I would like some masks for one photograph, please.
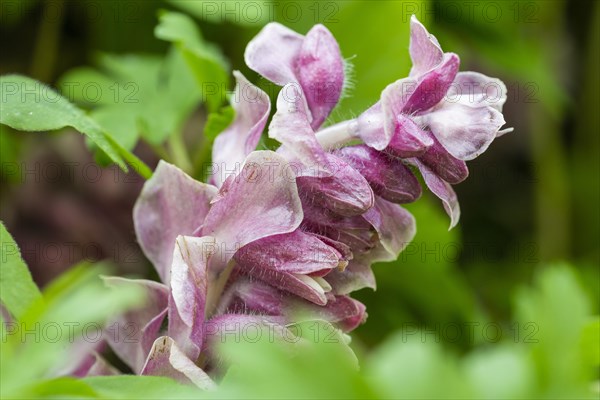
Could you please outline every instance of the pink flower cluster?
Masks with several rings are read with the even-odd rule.
[[[442,200],[454,227],[460,215],[459,205],[451,185],[463,181],[469,173],[465,162],[482,154],[496,137],[506,132],[501,111],[507,93],[502,81],[474,72],[459,72],[459,56],[443,52],[438,42],[414,16],[411,22],[410,56],[414,65],[408,77],[388,85],[378,102],[354,119],[322,127],[342,95],[345,82],[345,62],[335,39],[325,26],[317,25],[304,36],[275,23],[268,24],[248,45],[244,56],[248,66],[265,78],[283,87],[278,97],[275,113],[268,127],[268,136],[282,143],[277,151],[255,151],[272,111],[269,96],[236,71],[237,84],[234,96],[235,120],[217,137],[213,149],[213,162],[236,175],[213,174],[209,184],[196,181],[171,164],[160,162],[152,178],[146,183],[134,209],[135,228],[141,248],[154,265],[162,282],[108,278],[109,284],[142,286],[147,294],[147,307],[121,316],[119,321],[139,327],[134,343],[112,341],[111,347],[136,373],[167,376],[204,387],[214,385],[209,375],[217,363],[211,344],[221,330],[247,323],[267,324],[283,334],[290,325],[306,319],[320,319],[347,333],[365,321],[365,306],[348,295],[364,287],[376,288],[371,263],[395,259],[415,234],[415,220],[400,204],[415,201],[422,193],[415,171],[419,171],[427,187]]]

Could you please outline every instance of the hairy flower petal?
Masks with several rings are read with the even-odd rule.
[[[467,71],[458,73],[446,96],[449,102],[454,102],[475,107],[488,106],[492,107],[501,112],[504,104],[507,98],[507,90],[506,86],[500,79],[489,77],[483,74],[476,72]]]
[[[305,176],[296,178],[299,190],[304,193],[315,202],[343,216],[352,216],[361,214],[373,206],[373,193],[368,183],[360,173],[339,157],[333,154],[327,153],[329,164],[333,169],[333,175],[325,177],[317,177]]]
[[[158,335],[163,321],[167,314],[169,292],[167,286],[154,281],[138,279],[129,279],[118,277],[102,277],[106,284],[111,287],[125,287],[140,288],[145,296],[145,301],[142,307],[128,312],[117,317],[111,326],[116,326],[118,331],[106,336],[109,344],[118,357],[136,373],[140,372],[155,339]]]
[[[301,46],[296,65],[297,77],[305,95],[312,115],[312,127],[316,129],[323,123],[340,99],[344,82],[344,65],[341,53],[337,42],[329,30],[321,24],[316,24],[307,34]]]
[[[232,100],[232,106],[235,111],[235,118],[231,125],[218,135],[214,142],[212,153],[212,161],[216,167],[212,178],[217,187],[222,184],[226,173],[240,168],[246,156],[256,148],[266,124],[270,111],[270,99],[266,93],[251,83],[238,71],[233,71],[237,83]]]
[[[418,77],[418,83],[414,86],[407,87],[405,93],[408,97],[403,107],[403,112],[407,114],[419,113],[428,110],[440,102],[446,95],[458,72],[460,62],[458,56],[452,53],[445,53],[442,62],[431,70]]]
[[[308,120],[313,129],[319,128],[338,102],[341,95],[344,81],[344,65],[338,44],[333,36],[325,26],[319,24],[314,26],[305,37],[277,23],[268,23],[247,46],[245,54],[246,65],[264,77],[281,86],[291,84],[302,90],[309,109]]]
[[[215,239],[211,237],[200,237],[179,236],[176,241],[171,272],[171,293],[169,299],[168,328],[169,334],[178,344],[183,352],[189,357],[193,359],[198,357],[201,349],[204,335],[203,328],[205,317],[206,299],[209,282],[208,269],[209,259],[214,249]]]
[[[430,70],[441,62],[444,54],[436,37],[429,33],[422,23],[417,20],[416,16],[412,15],[410,23],[410,40],[409,51],[413,65],[410,74],[412,76],[421,75]]]
[[[418,156],[425,153],[429,147],[433,145],[433,140],[429,134],[422,129],[410,118],[400,113],[396,118],[396,124],[394,129],[394,133],[388,145],[384,151],[398,158],[408,158]]]
[[[280,91],[277,101],[277,110],[273,118],[269,127],[269,137],[270,137],[282,143],[286,153],[290,153],[300,161],[311,173],[302,172],[304,175],[323,176],[331,175],[331,171],[329,167],[327,155],[319,143],[311,126],[305,99],[301,91],[294,84],[288,84]]]
[[[248,276],[258,279],[266,283],[283,291],[294,294],[316,304],[323,305],[327,303],[326,291],[328,293],[331,289],[330,285],[322,278],[318,277],[312,277],[307,275],[290,273],[271,269],[259,268],[252,268],[242,264],[238,266],[242,272]]]
[[[173,339],[166,336],[157,338],[154,343],[151,351],[140,375],[162,376],[169,377],[183,384],[193,384],[202,389],[213,389],[217,387],[209,376],[181,351]]]
[[[451,219],[449,230],[456,226],[460,217],[460,208],[456,194],[449,183],[440,178],[437,174],[428,167],[416,159],[411,160],[420,170],[426,184],[431,191],[433,193],[442,200],[444,208]]]
[[[371,268],[371,259],[370,261],[367,255],[350,260],[348,265],[343,271],[339,270],[333,271],[325,277],[332,287],[333,293],[337,295],[345,295],[364,288],[376,289],[376,284],[375,277]]]
[[[457,103],[444,102],[439,108],[423,116],[424,120],[443,147],[454,157],[463,160],[472,160],[484,152],[495,138],[501,126],[505,124],[503,116],[499,111],[491,107],[473,107]]]
[[[144,253],[154,265],[162,281],[168,284],[175,239],[180,235],[191,235],[200,228],[209,209],[210,203],[217,191],[214,186],[198,182],[173,165],[160,161],[152,177],[146,182],[134,207],[133,214],[134,224],[137,238]]]
[[[249,313],[269,313],[264,318],[268,320],[275,316],[280,316],[279,323],[296,323],[306,320],[313,320],[322,319],[334,324],[347,331],[352,330],[365,320],[365,307],[361,303],[346,296],[329,295],[326,305],[318,305],[288,294],[271,285],[257,281],[239,280],[228,290],[227,296],[232,305],[231,312],[242,311]]]
[[[418,181],[407,166],[404,165],[400,160],[392,158],[365,145],[346,146],[335,153],[341,157],[364,176],[371,186],[375,194],[385,199],[395,203],[407,203],[415,201],[421,194],[421,188]]]
[[[207,215],[201,232],[202,236],[212,236],[216,239],[218,248],[225,252],[218,256],[217,262],[223,268],[233,256],[235,250],[253,241],[272,235],[292,232],[301,224],[303,213],[294,176],[289,174],[287,162],[284,158],[272,151],[255,151],[248,156],[240,173],[221,189],[219,200],[214,203]]]
[[[247,45],[244,56],[245,61],[249,68],[257,72],[264,77],[281,86],[296,81],[295,66],[296,61],[304,40],[303,36],[278,23],[273,22],[266,25]]]
[[[387,201],[377,196],[374,207],[364,214],[364,218],[371,223],[377,232],[383,251],[372,261],[391,261],[396,260],[400,253],[414,237],[416,233],[416,225],[414,217],[408,211],[396,204]]]
[[[469,174],[468,168],[465,162],[454,157],[440,144],[438,140],[433,137],[433,145],[429,147],[425,153],[417,158],[443,180],[451,184],[456,184],[465,180]]]
[[[244,265],[245,268],[253,268],[258,269],[263,268],[298,274],[311,274],[321,271],[328,271],[339,266],[341,255],[333,248],[327,245],[317,238],[301,231],[297,230],[290,233],[269,236],[250,243],[242,248],[235,254],[234,258],[239,265]]]

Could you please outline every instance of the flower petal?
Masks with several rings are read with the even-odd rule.
[[[385,149],[386,152],[396,157],[403,158],[415,157],[424,153],[434,143],[430,135],[419,127],[412,119],[405,115],[399,114],[396,118],[396,125],[394,129],[394,133],[389,143]]]
[[[458,71],[460,62],[458,56],[452,53],[446,53],[441,63],[431,70],[420,76],[400,79],[395,82],[390,84],[382,91],[381,98],[382,110],[385,118],[384,122],[387,136],[391,139],[396,129],[396,118],[402,114],[409,115],[425,111],[431,108],[440,102],[444,97],[448,91]]]
[[[317,305],[300,298],[286,294],[272,286],[258,281],[238,280],[228,291],[228,295],[233,301],[234,307],[227,310],[232,313],[238,312],[251,313],[253,318],[248,320],[252,322],[256,321],[257,313],[263,313],[265,309],[271,311],[274,315],[265,315],[263,319],[289,324],[297,323],[302,321],[322,319],[339,326],[346,331],[352,330],[359,324],[364,321],[365,313],[365,307],[361,303],[346,296],[328,296],[328,301],[326,305]],[[225,317],[226,320],[234,317]],[[283,317],[273,319],[277,316]],[[213,323],[212,319],[209,324]]]
[[[416,226],[414,218],[407,210],[396,204],[387,201],[377,196],[374,207],[364,214],[364,218],[371,223],[377,232],[379,237],[380,243],[385,251],[377,259],[377,261],[392,261],[397,259],[400,253],[408,244],[413,239],[416,232]]]
[[[451,184],[456,184],[465,180],[469,176],[469,171],[465,162],[454,157],[443,147],[435,137],[432,137],[433,141],[433,145],[429,147],[425,153],[419,157],[419,160],[434,172],[434,173],[447,182]]]
[[[451,219],[449,230],[456,226],[460,217],[460,208],[456,194],[450,185],[433,172],[432,170],[418,160],[412,160],[420,170],[426,184],[431,191],[433,193],[442,200],[444,208]]]
[[[472,160],[484,152],[495,138],[501,126],[505,124],[503,116],[499,111],[491,107],[471,107],[463,104],[444,102],[439,108],[423,116],[431,131],[446,150],[453,156],[462,160]]]
[[[438,41],[435,36],[431,35],[424,26],[424,25],[417,20],[416,16],[412,15],[410,23],[410,41],[409,50],[413,66],[409,76],[416,76],[421,75],[430,70],[441,62],[444,54]]]
[[[281,86],[291,82],[296,82],[295,70],[294,70],[298,55],[304,40],[303,36],[293,31],[278,23],[273,22],[266,25],[247,45],[244,56],[245,61],[249,68],[257,72],[264,77]]]
[[[242,314],[259,315],[280,316],[283,312],[285,298],[289,297],[289,294],[279,290],[265,283],[255,280],[251,281],[250,278],[243,276],[237,276],[235,280],[227,289],[224,293],[221,300],[217,311],[217,315],[224,314]]]
[[[107,286],[116,287],[141,287],[146,297],[143,307],[128,312],[123,315],[116,317],[114,322],[109,326],[116,326],[119,331],[107,335],[107,341],[117,356],[131,368],[134,372],[139,373],[142,368],[154,341],[158,336],[163,321],[167,313],[169,291],[167,286],[154,281],[138,279],[129,279],[113,276],[111,277],[102,277]]]
[[[211,237],[199,237],[179,236],[176,241],[171,272],[171,294],[169,298],[168,316],[169,322],[168,333],[178,344],[182,351],[191,359],[195,359],[199,356],[203,340],[203,328],[205,319],[206,299],[208,287],[208,261],[215,247],[215,240]]]
[[[446,96],[449,102],[456,102],[474,107],[488,106],[492,107],[501,112],[504,104],[507,98],[507,90],[506,86],[500,79],[489,77],[483,74],[475,72],[468,71],[458,73]]]
[[[341,242],[339,242],[328,237],[314,233],[310,232],[306,232],[306,234],[313,236],[321,241],[327,245],[335,249],[340,255],[341,260],[347,261],[352,259],[353,257],[352,251],[349,246]]]
[[[239,170],[246,156],[256,148],[270,113],[270,99],[266,93],[251,83],[238,71],[233,71],[237,83],[232,100],[232,106],[235,111],[235,118],[231,125],[215,138],[212,153],[212,161],[216,168],[212,178],[217,187],[222,184],[226,175],[232,171]]]
[[[378,150],[382,150],[387,147],[395,131],[395,127],[387,124],[386,117],[384,114],[381,101],[379,101],[361,114],[359,116],[356,121],[356,132],[360,139],[369,146]]]
[[[296,316],[296,323],[300,317],[300,320],[324,320],[329,322],[347,332],[352,330],[364,322],[366,318],[365,307],[362,303],[347,296],[331,296],[325,306],[319,306],[293,299],[290,301],[288,314]]]
[[[280,91],[277,101],[277,110],[269,126],[269,137],[270,137],[282,143],[286,153],[290,153],[309,169],[314,170],[310,175],[318,176],[325,175],[331,175],[329,168],[327,155],[319,143],[311,126],[305,98],[299,88],[292,84],[288,84]]]
[[[332,287],[333,293],[337,295],[344,295],[365,288],[376,289],[376,284],[375,277],[371,268],[369,259],[364,257],[358,257],[358,258],[351,260],[348,265],[343,271],[339,270],[333,271],[325,277]]]
[[[356,145],[343,148],[334,153],[341,157],[364,176],[369,183],[376,194],[394,203],[408,203],[416,200],[421,194],[421,188],[418,181],[407,166],[406,166],[399,160],[392,158],[365,145]]]
[[[97,351],[93,351],[88,354],[82,363],[73,371],[69,375],[80,378],[83,377],[116,375],[121,374],[118,370],[107,362]]]
[[[272,235],[293,232],[300,224],[303,217],[303,212],[294,177],[287,167],[287,161],[275,152],[269,151],[255,151],[248,156],[240,173],[226,187],[226,192],[220,194],[220,199],[213,204],[207,216],[201,232],[203,236],[212,236],[217,240],[217,248],[228,251],[217,260],[221,266],[225,266],[233,255],[233,251],[253,241]]]
[[[333,175],[325,177],[315,177],[305,176],[296,178],[299,190],[304,193],[315,202],[343,216],[352,216],[361,214],[373,206],[373,193],[368,183],[363,176],[346,162],[333,154],[327,153],[329,164],[332,169]]]
[[[244,265],[245,268],[268,269],[297,274],[311,274],[321,271],[328,271],[338,266],[340,262],[340,254],[333,248],[327,245],[315,237],[299,230],[289,233],[269,236],[250,243],[243,247],[235,254],[234,258],[238,265]]]
[[[388,85],[382,92],[381,97],[381,110],[383,114],[383,121],[386,141],[384,146],[374,147],[378,150],[382,150],[387,147],[393,136],[395,136],[404,124],[400,117],[404,113],[404,109],[407,101],[417,85],[417,80],[410,78],[405,78]]]
[[[248,276],[258,279],[270,285],[279,289],[296,295],[316,304],[323,305],[327,304],[327,299],[326,292],[330,291],[331,287],[323,278],[317,277],[312,277],[307,275],[284,272],[272,269],[256,268],[252,268],[242,264],[238,266],[242,272]]]
[[[117,375],[121,372],[110,364],[108,362],[106,359],[96,352],[93,352],[93,362],[85,374],[85,376],[89,377],[94,376],[106,376]]]
[[[451,53],[445,53],[441,63],[423,75],[419,76],[417,85],[412,87],[407,88],[409,95],[404,105],[403,110],[404,114],[411,114],[425,111],[431,108],[440,102],[445,97],[455,78],[458,72],[460,61],[458,55]]]
[[[162,376],[171,378],[183,384],[193,384],[202,389],[209,390],[217,387],[210,377],[181,351],[172,338],[164,336],[157,339],[154,343],[151,351],[140,375]]]
[[[154,265],[162,281],[169,282],[169,272],[175,244],[175,240],[178,235],[191,235],[201,226],[208,211],[211,199],[215,196],[217,190],[214,186],[195,181],[181,170],[173,165],[160,161],[153,175],[145,184],[133,210],[134,224],[137,238],[144,253]]]
[[[316,24],[307,34],[301,46],[296,65],[297,76],[307,100],[312,116],[312,126],[315,130],[323,123],[340,99],[344,82],[344,65],[341,53],[337,42],[329,30],[321,24]]]

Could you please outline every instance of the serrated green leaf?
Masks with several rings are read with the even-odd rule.
[[[0,223],[1,264],[0,281],[0,299],[5,306],[12,314],[18,318],[35,302],[41,299],[41,293],[37,286],[33,281],[29,269],[23,260],[18,246],[6,229],[3,223]]]
[[[0,85],[2,89],[2,106],[0,110],[0,123],[4,124],[21,131],[41,131],[56,130],[68,127],[74,128],[87,136],[116,163],[127,172],[127,166],[117,150],[107,141],[107,136],[96,122],[62,96],[48,86],[30,78],[18,75],[5,75],[0,78]]]
[[[218,48],[203,39],[199,29],[191,18],[185,14],[164,11],[159,14],[159,23],[155,29],[155,37],[174,43],[182,55],[193,74],[210,111],[214,111],[224,102],[224,93],[228,88],[229,78],[228,73],[229,67],[227,62]]]

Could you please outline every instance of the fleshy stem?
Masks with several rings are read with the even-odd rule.
[[[346,144],[357,139],[358,124],[356,119],[353,119],[344,121],[325,128],[315,133],[318,141],[325,150],[331,150],[342,147]]]

